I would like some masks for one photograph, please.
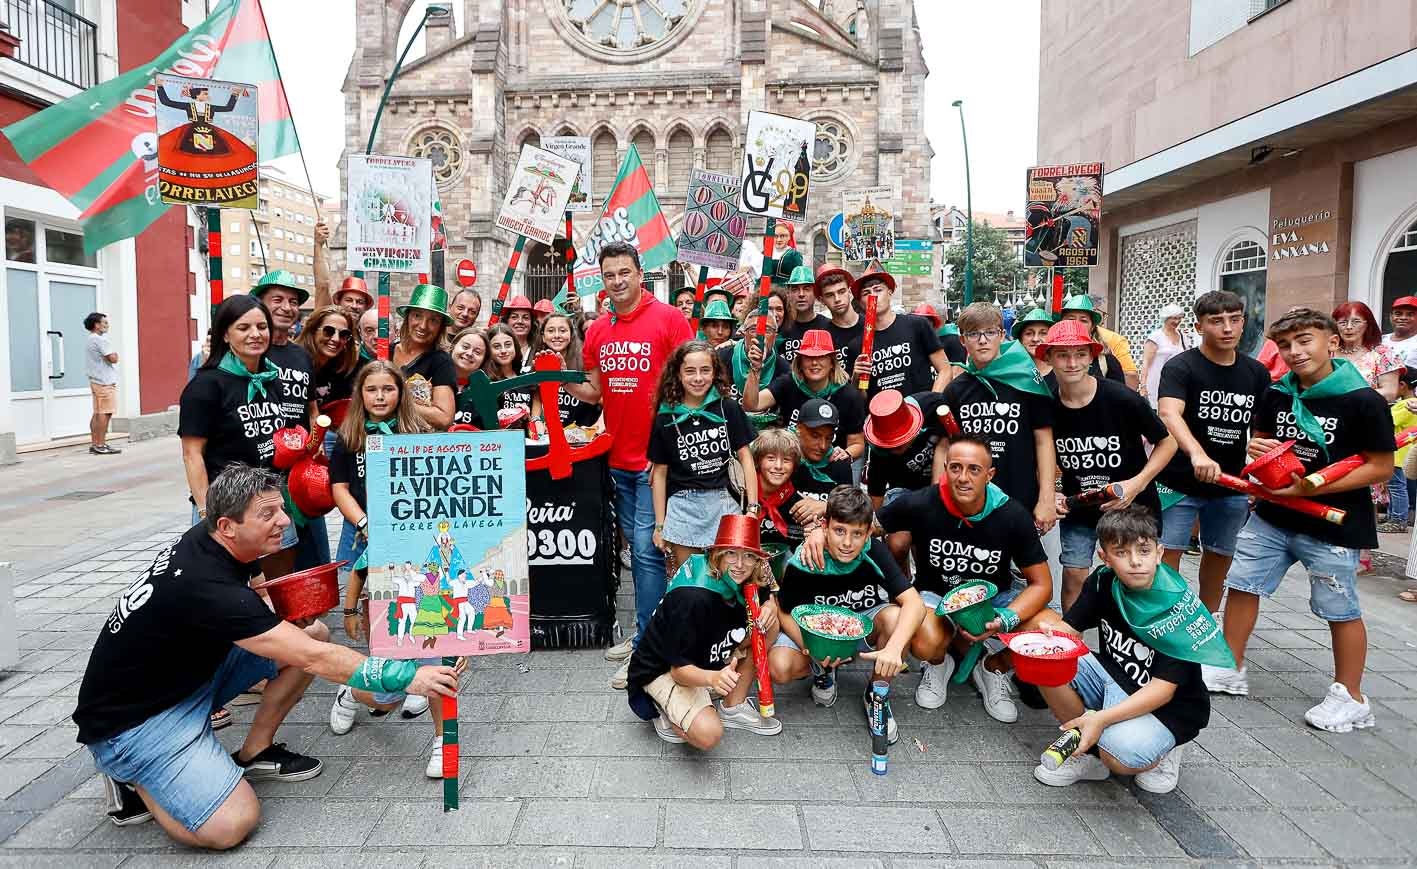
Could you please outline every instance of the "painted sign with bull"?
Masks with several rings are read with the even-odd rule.
[[[1032,167],[1027,172],[1026,240],[1024,250],[1024,265],[1034,267],[1091,267],[1097,265],[1103,190],[1103,163],[1090,163]]]

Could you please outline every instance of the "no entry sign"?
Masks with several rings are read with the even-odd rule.
[[[459,261],[456,267],[456,279],[459,285],[463,287],[470,287],[475,284],[477,277],[477,271],[474,263],[468,259],[464,259]]]

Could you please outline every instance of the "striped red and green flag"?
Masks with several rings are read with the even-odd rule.
[[[2,129],[21,158],[41,179],[79,209],[86,251],[92,252],[108,244],[138,235],[169,208],[160,199],[157,186],[155,73],[255,84],[259,94],[259,159],[266,161],[298,151],[294,126],[258,0],[221,0],[209,17],[147,63]]]
[[[611,241],[628,240],[637,246],[644,270],[660,268],[674,260],[678,252],[677,245],[635,146],[631,144],[622,162],[613,187],[600,218],[584,246],[578,253],[576,269],[573,274],[577,292],[580,296],[593,296],[603,288],[598,262],[600,248]],[[566,293],[563,289],[555,301],[559,305],[564,301]]]

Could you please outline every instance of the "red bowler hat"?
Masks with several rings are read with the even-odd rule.
[[[770,558],[768,553],[762,549],[760,541],[760,519],[751,515],[729,514],[722,517],[718,526],[716,538],[710,549],[736,549],[750,552],[764,559]]]
[[[844,268],[828,264],[819,267],[815,275],[814,290],[817,296],[821,295],[824,282],[830,277],[837,276],[843,277],[849,287],[854,286],[854,278],[850,271]]]
[[[529,298],[523,295],[515,295],[504,305],[503,310],[504,313],[514,310],[523,310],[534,311],[534,307]]]
[[[900,390],[882,390],[869,403],[869,416],[864,425],[865,438],[872,444],[883,449],[893,449],[908,443],[918,435],[923,425],[923,413],[916,403],[904,397]]]
[[[337,296],[347,292],[353,292],[358,293],[364,296],[368,304],[372,306],[374,302],[374,298],[368,289],[365,280],[356,276],[349,276],[344,279],[339,290],[334,294]]]
[[[885,283],[893,293],[896,288],[896,282],[893,276],[875,265],[871,265],[853,284],[852,289],[853,296],[859,299],[862,294],[864,284],[872,280],[878,280]]]
[[[1088,326],[1076,320],[1063,320],[1051,325],[1044,341],[1035,349],[1034,354],[1037,359],[1045,361],[1048,350],[1055,347],[1088,347],[1094,360],[1102,351],[1103,345],[1092,338]]]
[[[811,357],[820,357],[833,355],[835,351],[831,335],[827,330],[819,329],[813,329],[805,332],[796,355]]]
[[[533,310],[533,315],[535,319],[539,320],[555,312],[553,304],[550,299],[542,299],[535,303]]]
[[[1391,307],[1395,309],[1399,307],[1408,307],[1417,308],[1417,296],[1410,296],[1397,297],[1393,302]]]
[[[943,319],[933,306],[926,303],[921,303],[912,310],[912,314],[924,317],[930,321],[933,327],[937,330],[943,325]]]

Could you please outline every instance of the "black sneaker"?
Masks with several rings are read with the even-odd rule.
[[[153,815],[134,788],[126,783],[119,782],[107,776],[103,776],[104,785],[110,811],[106,814],[113,824],[119,827],[140,824],[152,820]]]
[[[103,445],[91,446],[89,451],[93,454],[104,455],[112,455],[121,454],[122,450],[114,448],[106,444]]]
[[[304,781],[318,776],[323,771],[323,763],[318,759],[289,751],[283,743],[275,743],[247,762],[243,762],[239,757],[239,752],[233,752],[231,756],[234,762],[243,769],[245,779],[253,781],[274,780],[292,782]]]

